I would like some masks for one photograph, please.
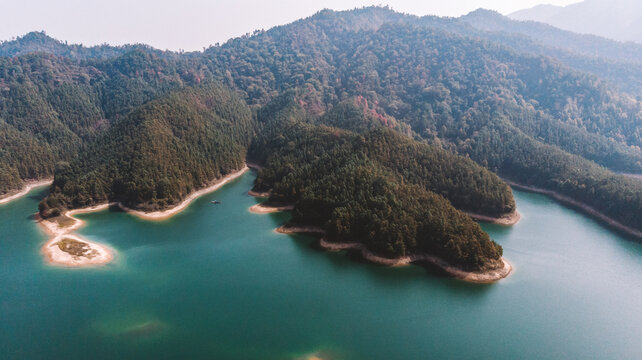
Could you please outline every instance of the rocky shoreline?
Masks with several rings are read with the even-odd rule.
[[[318,244],[324,249],[330,251],[355,250],[359,252],[362,258],[373,263],[388,266],[405,266],[413,263],[426,262],[438,267],[452,277],[469,282],[476,283],[492,283],[507,277],[512,271],[513,267],[505,258],[501,258],[502,264],[501,268],[480,272],[472,272],[461,269],[436,256],[427,254],[418,254],[395,258],[388,258],[377,255],[366,248],[363,244],[357,243],[340,243],[330,242],[321,237]],[[324,232],[320,227],[306,226],[282,226],[277,228],[277,232],[285,234],[300,233],[307,233],[324,234]]]

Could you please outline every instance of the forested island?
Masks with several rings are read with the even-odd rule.
[[[173,53],[139,45],[118,47],[68,45],[36,32],[0,45],[0,194],[15,194],[29,181],[53,178],[50,195],[40,203],[40,216],[51,219],[69,210],[113,202],[143,213],[162,211],[176,206],[193,193],[243,168],[247,159],[262,165],[253,190],[269,193],[271,203],[293,205],[292,223],[323,228],[327,242],[356,241],[378,255],[391,258],[429,253],[470,272],[501,268],[502,249],[467,214],[492,219],[515,218],[515,203],[506,181],[552,192],[579,202],[635,234],[642,231],[642,182],[615,172],[642,173],[642,104],[635,81],[614,84],[642,67],[634,51],[604,39],[600,49],[614,49],[609,59],[594,57],[584,43],[559,40],[574,39],[570,33],[554,33],[558,40],[493,13],[478,12],[458,19],[409,16],[378,6],[342,12],[325,10],[294,23],[236,38],[198,53]],[[522,36],[504,32],[515,27]],[[618,63],[610,73],[606,68],[610,62]]]

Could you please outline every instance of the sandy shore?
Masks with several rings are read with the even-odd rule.
[[[268,191],[269,192],[258,192],[251,190],[249,191],[248,192],[249,197],[250,196],[262,198],[267,198],[272,194]]]
[[[161,220],[166,219],[182,211],[195,199],[205,194],[215,191],[228,182],[240,176],[247,171],[249,167],[245,166],[240,170],[228,175],[208,187],[192,193],[183,201],[179,205],[168,210],[148,213],[131,209],[119,203],[107,203],[95,206],[67,211],[62,215],[72,221],[71,225],[63,226],[54,221],[40,219],[39,224],[53,237],[42,247],[42,251],[49,263],[62,266],[75,267],[101,265],[111,262],[114,257],[114,251],[103,245],[89,241],[71,233],[84,225],[83,221],[73,217],[74,215],[104,210],[112,206],[118,206],[125,211],[142,218],[152,220]],[[76,246],[81,246],[85,250],[82,255],[74,255],[61,249],[61,241],[74,242]]]
[[[71,210],[64,213],[64,216],[72,220],[72,224],[68,226],[62,226],[56,222],[48,220],[39,219],[39,223],[51,237],[43,246],[41,250],[49,264],[70,267],[81,267],[103,265],[112,261],[114,257],[115,251],[109,248],[104,245],[89,241],[77,235],[71,233],[81,227],[85,223],[81,220],[73,217],[73,215],[104,210],[113,204],[104,204],[96,206],[80,209]],[[82,255],[74,255],[68,252],[63,251],[59,245],[62,240],[71,240],[83,244],[86,250]]]
[[[217,180],[211,185],[205,188],[199,190],[192,193],[178,205],[172,208],[166,210],[153,212],[146,212],[132,209],[127,207],[120,203],[117,204],[121,209],[127,212],[146,220],[165,220],[187,208],[191,202],[199,197],[217,190],[227,183],[239,177],[249,170],[249,166],[244,166],[241,170],[237,171]]]
[[[276,232],[278,232],[284,234],[304,233],[325,234],[325,232],[322,228],[314,226],[281,226],[277,228],[276,227]]]
[[[483,272],[470,272],[461,269],[436,256],[426,254],[414,255],[391,259],[379,256],[368,250],[363,244],[357,243],[338,243],[328,242],[322,237],[318,243],[325,249],[329,251],[356,250],[360,252],[362,257],[371,262],[388,266],[403,266],[418,262],[428,262],[440,268],[453,277],[469,282],[478,283],[493,283],[506,277],[512,272],[512,266],[506,259],[502,257],[503,266],[499,269],[491,270]],[[312,226],[282,226],[277,228],[277,232],[286,234],[297,233],[311,233],[322,234],[325,232],[321,228]]]
[[[246,162],[247,166],[252,169],[259,170],[263,168],[263,166],[257,164],[252,162]]]
[[[260,203],[255,205],[254,205],[249,208],[249,211],[253,213],[260,214],[272,213],[284,211],[290,211],[294,209],[294,205],[278,205],[280,206],[267,205],[264,203]]]
[[[71,234],[67,234],[62,236],[52,238],[42,247],[42,251],[49,264],[70,267],[82,267],[103,265],[113,261],[113,251],[105,246],[94,242],[91,242],[76,235]],[[71,240],[79,244],[83,244],[85,249],[82,255],[75,255],[62,250],[60,245],[62,241],[68,241]]]
[[[25,195],[35,188],[43,186],[51,185],[54,179],[44,179],[46,180],[32,181],[27,181],[24,187],[20,190],[16,192],[7,194],[0,196],[0,204],[4,204],[12,201],[21,197]]]
[[[618,230],[638,238],[642,238],[642,231],[630,227],[620,223],[616,220],[611,218],[588,205],[577,201],[569,197],[550,190],[530,186],[526,186],[503,179],[509,185],[518,189],[541,194],[549,196],[557,200],[562,203],[572,207],[577,208],[610,226]]]
[[[477,221],[492,223],[505,226],[511,226],[517,224],[521,218],[521,215],[517,211],[498,217],[492,217],[474,213],[467,212],[466,214],[472,218]]]

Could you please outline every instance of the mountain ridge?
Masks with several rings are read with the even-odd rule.
[[[486,169],[528,185],[549,189],[568,195],[630,225],[640,227],[636,220],[642,206],[642,189],[606,169],[630,172],[642,171],[641,102],[595,75],[587,74],[549,56],[518,51],[525,36],[513,37],[505,32],[484,32],[456,19],[420,18],[397,13],[385,8],[374,7],[342,12],[324,11],[297,22],[231,40],[200,53],[167,57],[139,48],[115,58],[82,60],[40,53],[0,58],[0,80],[10,90],[1,92],[0,118],[12,128],[4,133],[13,145],[0,155],[9,168],[2,171],[12,177],[22,168],[41,175],[52,171],[52,162],[61,161],[74,164],[84,151],[101,146],[100,139],[149,105],[175,91],[197,88],[204,83],[215,82],[233,92],[257,114],[268,110],[270,103],[286,92],[295,91],[297,103],[314,119],[321,119],[343,104],[354,102],[359,106],[332,119],[332,124],[345,132],[374,126],[392,128],[417,142],[434,146],[473,160]],[[117,152],[115,163],[105,162],[108,169],[134,169],[142,174],[158,171],[153,161],[137,162],[134,152]],[[67,191],[71,206],[84,204],[95,182],[88,177]],[[53,159],[21,158],[30,141],[36,141],[43,151],[52,146],[58,153]],[[145,183],[145,176],[136,176],[130,188],[158,188],[158,179]],[[69,167],[59,166],[54,177],[63,179]],[[148,195],[139,201],[132,195],[132,204],[146,207]],[[198,103],[187,104],[186,112],[197,110]],[[347,116],[362,111],[366,120]],[[141,136],[145,146],[155,137]],[[77,176],[86,173],[79,165]],[[192,139],[180,146],[190,146]]]
[[[632,0],[584,0],[584,1],[564,6],[540,5],[533,8],[516,11],[507,16],[517,20],[532,20],[547,23],[560,28],[586,34],[593,34],[625,42],[630,41],[642,45],[642,30],[638,27],[642,17],[642,7],[638,1]]]

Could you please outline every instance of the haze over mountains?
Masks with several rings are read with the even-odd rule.
[[[635,0],[587,0],[566,6],[539,5],[529,9],[520,10],[507,15],[511,18],[518,20],[531,20],[549,24],[559,28],[585,34],[593,34],[621,41],[633,41],[642,44],[642,2]]]

